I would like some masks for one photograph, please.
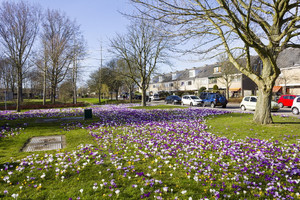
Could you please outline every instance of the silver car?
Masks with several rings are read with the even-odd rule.
[[[257,96],[245,96],[240,104],[240,106],[243,111],[248,110],[255,110],[256,106],[257,98]],[[271,111],[278,111],[280,108],[277,102],[273,101],[271,101]]]
[[[193,95],[184,95],[182,98],[182,105],[198,106],[201,106],[203,103],[201,99],[197,96]]]
[[[300,110],[300,96],[299,96],[294,99],[292,107],[291,106],[292,112],[293,114],[298,115]]]

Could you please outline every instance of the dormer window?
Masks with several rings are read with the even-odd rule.
[[[195,77],[195,70],[191,70],[190,69],[189,74],[190,79],[191,77]]]
[[[159,82],[163,82],[163,76],[159,76]]]
[[[214,73],[220,73],[221,71],[221,67],[214,67]]]
[[[177,75],[178,74],[174,73],[172,75],[172,80],[176,80],[177,79]]]

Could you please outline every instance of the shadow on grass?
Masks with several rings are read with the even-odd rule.
[[[273,124],[300,124],[300,122],[273,122]]]

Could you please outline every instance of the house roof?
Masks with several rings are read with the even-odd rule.
[[[286,49],[280,53],[277,60],[277,64],[279,68],[291,67],[297,64],[300,64],[300,49],[298,48],[288,48]]]
[[[161,82],[170,82],[178,80],[192,80],[196,78],[204,78],[206,77],[211,78],[219,76],[217,75],[219,74],[214,74],[214,67],[220,66],[219,62],[214,64],[202,66],[203,67],[196,67],[179,71],[167,73],[168,74],[161,74],[156,76],[152,78],[153,83],[158,83],[159,81],[159,76],[163,76],[163,81]],[[299,64],[300,66],[300,49],[290,48],[288,48],[279,54],[277,61],[278,67],[281,68],[291,67],[297,64]],[[256,66],[254,65],[259,65],[261,62],[259,56],[251,56],[251,65]],[[197,72],[195,77],[189,77],[189,71],[191,71],[192,70],[196,70]],[[240,63],[243,65],[246,65],[246,60],[244,59],[240,59]],[[240,73],[240,71],[235,68],[233,68],[234,72],[232,73]],[[174,74],[175,72],[177,76],[175,80],[172,79],[172,74]]]

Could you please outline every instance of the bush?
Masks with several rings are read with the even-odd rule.
[[[207,88],[206,87],[202,87],[198,90],[198,94],[200,94],[200,93],[205,91]]]
[[[219,89],[217,85],[214,85],[213,88],[213,92],[217,92]]]

